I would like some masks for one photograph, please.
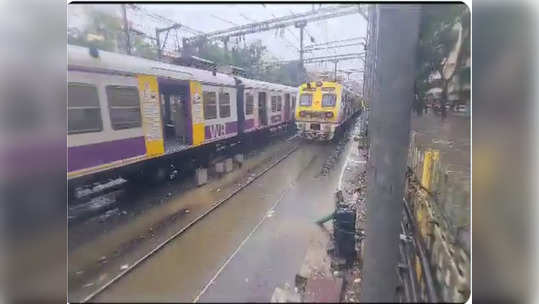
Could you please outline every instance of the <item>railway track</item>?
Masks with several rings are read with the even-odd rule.
[[[246,182],[225,197],[218,201],[211,207],[205,211],[165,240],[157,245],[153,249],[130,265],[100,287],[83,298],[80,302],[87,302],[93,299],[130,272],[149,259],[156,253],[172,241],[176,239],[198,222],[200,221],[213,211],[222,205],[269,171],[291,155],[301,146],[301,143],[297,143],[283,155],[255,175]]]

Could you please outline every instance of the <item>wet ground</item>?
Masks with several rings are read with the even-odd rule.
[[[171,181],[159,186],[149,186],[136,189],[129,188],[129,195],[126,195],[108,211],[84,221],[69,223],[69,271],[68,275],[69,285],[69,297],[73,300],[80,300],[107,282],[130,265],[182,228],[186,226],[217,202],[236,190],[244,183],[297,144],[297,138],[282,137],[248,154],[242,167],[218,179],[213,179],[207,184],[201,187],[196,187],[192,178]]]
[[[313,222],[334,210],[334,194],[341,174],[342,160],[336,159],[328,161],[335,152],[337,145],[329,143],[314,143],[295,140],[281,146],[283,151],[299,142],[299,148],[288,157],[228,200],[205,217],[95,297],[91,301],[249,301],[269,301],[276,286],[287,284],[293,286],[295,274],[299,272],[313,231],[322,229]],[[242,183],[239,174],[236,179],[226,176],[217,181],[229,186],[207,185],[172,199],[175,203],[164,204],[172,217],[176,214],[176,219],[190,216],[209,206],[220,196]],[[95,269],[93,275],[79,274],[78,288],[73,288],[69,298],[74,300],[81,299],[108,281],[124,268],[129,266],[128,260],[134,261],[136,257],[127,250],[117,261],[106,256]],[[125,240],[127,234],[133,234],[134,227],[147,227],[152,221],[146,219],[152,215],[136,217],[139,223],[120,233],[118,228],[113,231],[114,237],[107,237],[79,246],[79,262],[84,259],[86,249],[94,251],[98,243],[113,248],[110,242]],[[153,239],[161,239],[180,225],[174,224],[153,233]],[[94,252],[92,257],[87,257],[88,264],[100,260],[99,253]],[[70,281],[77,281],[76,268],[70,266]],[[250,178],[246,173],[244,182]],[[189,209],[189,213],[179,211]],[[152,232],[144,231],[151,236]]]

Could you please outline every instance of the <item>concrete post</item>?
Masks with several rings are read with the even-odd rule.
[[[369,158],[367,197],[367,221],[363,271],[364,275],[360,295],[360,302],[396,302],[395,293],[398,282],[396,267],[399,259],[399,239],[403,202],[406,163],[408,148],[410,124],[410,110],[414,95],[414,84],[416,49],[418,41],[420,10],[417,5],[401,4],[388,4],[386,5],[377,5],[376,22],[379,49],[375,64],[374,95],[372,102],[372,112],[369,116],[369,129],[371,154]]]

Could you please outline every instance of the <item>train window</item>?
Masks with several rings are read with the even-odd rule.
[[[322,99],[322,107],[334,107],[336,104],[336,95],[334,94],[323,94]]]
[[[219,93],[219,112],[220,118],[230,117],[231,112],[230,109],[230,94],[225,92],[226,93]]]
[[[82,83],[68,83],[68,134],[94,132],[98,132],[102,130],[102,121],[98,96],[97,89],[95,86]]]
[[[204,114],[204,116],[205,120],[218,118],[217,117],[217,107],[216,94],[217,93],[213,92],[204,91],[203,94]]]
[[[312,94],[301,94],[300,99],[300,106],[311,106],[312,104]]]
[[[254,97],[252,94],[248,93],[246,93],[246,101],[245,114],[248,115],[253,114],[254,110]]]
[[[277,96],[271,96],[271,110],[272,112],[276,112],[277,110]]]
[[[277,96],[277,110],[278,112],[282,110],[282,96]]]
[[[107,86],[106,90],[109,107],[110,118],[112,129],[116,130],[140,127],[142,124],[140,109],[140,104],[139,95],[137,87],[131,86]]]

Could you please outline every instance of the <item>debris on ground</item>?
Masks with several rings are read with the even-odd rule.
[[[295,290],[293,291],[276,287],[272,295],[270,302],[273,303],[297,303],[301,302],[301,298],[299,294]]]
[[[356,302],[360,299],[359,294],[361,281],[361,267],[362,245],[365,238],[366,216],[367,173],[366,166],[368,159],[368,141],[365,130],[359,129],[354,130],[358,133],[357,149],[353,149],[349,157],[349,161],[351,170],[346,172],[343,177],[342,189],[344,201],[353,206],[355,213],[355,238],[356,236],[355,247],[356,257],[353,262],[343,270],[343,278],[345,282],[342,301],[345,302]]]

